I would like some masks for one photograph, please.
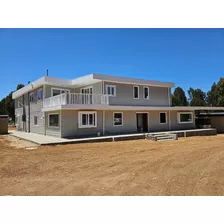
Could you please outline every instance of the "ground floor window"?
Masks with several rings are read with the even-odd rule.
[[[193,123],[193,116],[192,112],[182,112],[178,113],[178,123]]]
[[[49,114],[49,127],[59,127],[59,114]]]
[[[116,126],[122,126],[123,124],[123,113],[121,112],[115,112],[113,115],[113,125]]]
[[[167,116],[166,112],[160,112],[160,124],[166,124],[167,122],[167,117],[166,114]]]
[[[37,116],[34,116],[34,125],[37,125],[38,124],[38,120]]]
[[[97,127],[97,112],[85,111],[87,112],[79,112],[79,128],[88,128]]]

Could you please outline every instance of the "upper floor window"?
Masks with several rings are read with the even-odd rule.
[[[34,93],[32,91],[29,95],[29,102],[34,102]]]
[[[143,95],[144,99],[149,99],[149,87],[144,87],[143,90]]]
[[[116,86],[114,85],[106,85],[106,94],[112,96],[116,96]]]
[[[134,99],[139,99],[139,86],[134,86],[133,89],[133,95]]]
[[[43,98],[43,89],[39,89],[38,91],[37,89],[37,100],[42,100]]]
[[[51,91],[51,96],[55,96],[65,93],[70,93],[70,90],[56,88],[52,88]]]

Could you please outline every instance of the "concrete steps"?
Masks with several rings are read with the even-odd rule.
[[[154,135],[152,134],[148,134],[146,135],[146,139],[152,140],[155,141],[162,141],[173,140],[177,140],[178,138],[177,134],[173,134],[165,133],[163,134],[158,134]]]

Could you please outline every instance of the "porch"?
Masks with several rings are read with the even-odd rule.
[[[58,95],[44,99],[43,106],[45,108],[58,106],[71,105],[75,105],[79,104],[84,105],[82,104],[88,105],[92,104],[99,105],[108,105],[109,103],[109,97],[108,95],[98,94],[91,94],[73,93],[64,93],[59,95]]]

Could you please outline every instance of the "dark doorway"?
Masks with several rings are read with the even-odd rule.
[[[148,132],[148,113],[136,113],[137,128],[137,132]]]

